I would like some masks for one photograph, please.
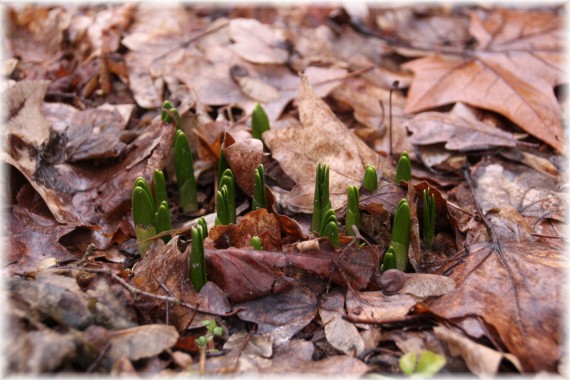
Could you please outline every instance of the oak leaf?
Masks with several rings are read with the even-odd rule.
[[[470,33],[478,42],[477,48],[458,57],[431,56],[412,61],[403,66],[415,72],[408,96],[405,112],[413,113],[459,101],[499,113],[507,117],[527,132],[562,152],[565,148],[559,105],[552,88],[561,83],[563,58],[562,49],[563,37],[562,17],[545,12],[499,9],[492,12],[476,11],[471,14]]]

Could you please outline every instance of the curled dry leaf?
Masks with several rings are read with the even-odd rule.
[[[360,292],[348,291],[346,298],[346,307],[349,319],[354,322],[375,323],[381,323],[399,321],[404,320],[411,308],[416,305],[418,299],[411,295],[407,294],[403,294],[385,295],[382,291],[366,292]]]
[[[296,184],[287,197],[282,197],[281,201],[291,209],[303,212],[312,212],[316,166],[318,162],[330,165],[330,198],[333,208],[338,209],[346,202],[346,189],[348,185],[360,185],[367,163],[377,167],[381,165],[378,155],[363,142],[352,134],[338,119],[322,99],[313,91],[306,76],[302,76],[302,85],[297,98],[302,127],[291,127],[284,129],[265,131],[264,136],[264,141],[271,151],[274,158],[278,161],[285,172]]]
[[[444,295],[456,289],[455,281],[451,278],[439,275],[431,274],[414,273],[408,275],[403,287],[400,289],[399,293],[412,295],[420,299],[424,299],[428,297]]]
[[[237,185],[250,197],[253,193],[255,178],[254,174],[257,167],[261,162],[263,151],[263,143],[258,139],[250,138],[238,141],[231,144],[225,145],[224,154],[229,165],[232,170]]]
[[[445,143],[445,148],[449,150],[466,151],[490,149],[500,147],[516,147],[517,141],[512,135],[497,128],[476,120],[470,120],[452,113],[424,112],[404,122],[404,127],[410,131],[412,135],[409,139],[412,144],[417,145],[427,145],[439,143]]]
[[[508,359],[518,370],[522,372],[522,367],[519,360],[513,355],[508,353],[502,353],[477,343],[458,332],[449,328],[442,326],[436,326],[433,331],[437,337],[448,345],[451,355],[455,356],[459,355],[463,357],[470,371],[476,375],[481,377],[488,376],[496,376],[500,364],[503,359]]]
[[[317,313],[317,296],[308,288],[299,284],[289,290],[275,295],[270,295],[237,305],[235,306],[244,310],[238,313],[239,318],[243,320],[253,322],[258,324],[258,332],[263,333],[269,333],[274,337],[275,344],[280,345],[289,340],[311,322]]]
[[[178,339],[179,335],[177,331],[173,326],[158,324],[152,325],[144,325],[122,330],[110,331],[95,325],[88,328],[85,332],[85,338],[101,349],[109,342],[110,348],[105,355],[113,360],[123,357],[133,360],[137,360],[154,356],[175,345]]]
[[[353,356],[359,355],[364,351],[365,345],[363,338],[360,335],[355,325],[345,319],[346,313],[344,308],[345,296],[339,291],[326,294],[322,299],[319,308],[319,315],[324,326],[324,331],[327,341],[336,349],[348,355]]]
[[[416,112],[458,101],[500,113],[514,122],[524,130],[561,152],[565,151],[560,107],[553,91],[554,86],[561,83],[563,75],[563,37],[562,16],[545,11],[532,11],[509,9],[481,10],[471,12],[469,33],[478,41],[477,49],[465,58],[448,58],[441,56],[430,56],[407,63],[404,67],[414,71],[415,76],[409,91],[405,112]]]

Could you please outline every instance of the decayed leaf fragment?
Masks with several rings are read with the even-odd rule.
[[[312,212],[315,175],[317,163],[328,164],[330,168],[330,198],[333,208],[338,209],[346,202],[346,189],[348,185],[360,186],[367,163],[377,167],[382,165],[377,154],[351,133],[336,117],[327,105],[312,89],[306,76],[302,76],[302,85],[297,98],[302,127],[293,126],[285,129],[271,130],[264,133],[264,141],[271,151],[274,158],[278,161],[285,172],[297,183],[288,196],[281,199],[288,207],[297,211],[306,212]]]
[[[511,9],[498,9],[489,11],[481,10],[473,11],[471,15],[470,32],[478,41],[478,47],[466,59],[437,56],[426,57],[408,63],[403,66],[415,72],[404,112],[416,112],[458,101],[497,112],[509,118],[523,129],[561,152],[565,150],[560,108],[552,88],[561,82],[563,74],[562,17],[548,12],[515,10]]]

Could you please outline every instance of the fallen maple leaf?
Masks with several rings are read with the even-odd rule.
[[[529,133],[560,151],[564,152],[564,139],[559,105],[553,90],[554,85],[561,84],[563,59],[562,17],[548,12],[499,9],[492,11],[475,11],[471,13],[470,32],[478,41],[477,49],[472,51],[462,51],[462,57],[429,56],[408,63],[403,66],[414,71],[415,76],[410,87],[405,112],[417,112],[459,101],[497,112],[505,116]]]
[[[302,212],[312,213],[316,166],[318,162],[330,165],[330,178],[329,182],[330,198],[333,208],[338,209],[346,202],[346,190],[348,185],[361,185],[365,169],[368,163],[378,168],[381,164],[378,155],[363,142],[352,134],[336,117],[327,105],[312,89],[306,76],[301,76],[302,84],[297,99],[302,127],[293,126],[283,129],[265,131],[264,136],[264,141],[271,151],[274,159],[278,161],[285,172],[296,184],[289,194],[282,196],[281,203],[286,205],[290,208]]]

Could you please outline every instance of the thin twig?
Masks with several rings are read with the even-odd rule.
[[[393,154],[393,146],[392,131],[393,127],[392,120],[392,96],[393,90],[397,90],[399,86],[399,81],[395,80],[397,81],[394,81],[389,91],[389,153],[391,157]]]
[[[97,367],[110,349],[112,345],[112,344],[109,340],[102,349],[95,361],[90,365],[86,371],[86,373],[92,373]]]

